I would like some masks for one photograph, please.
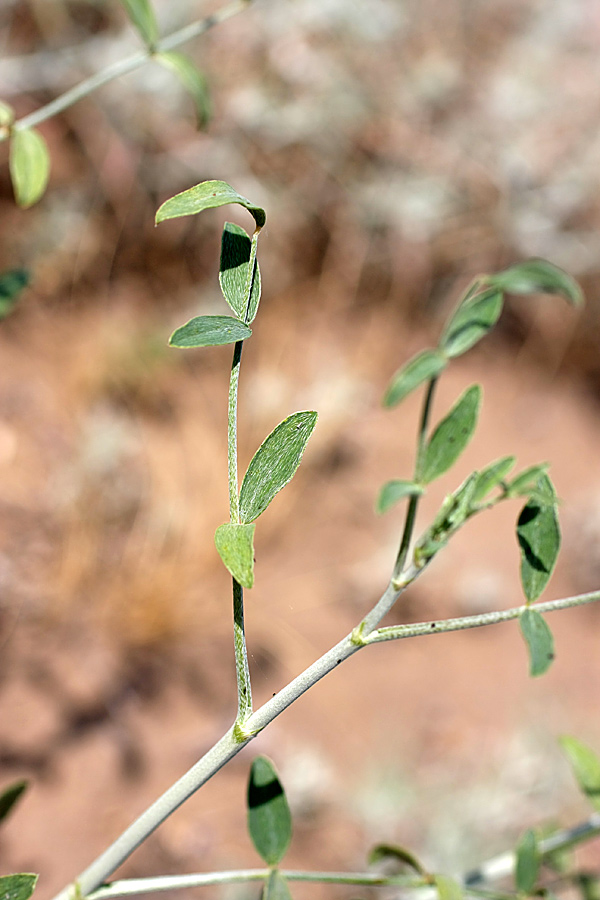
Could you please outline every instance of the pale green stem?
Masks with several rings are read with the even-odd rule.
[[[266,881],[270,874],[270,868],[231,871],[132,879],[112,882],[89,895],[90,900],[112,900],[112,898],[131,896],[142,893],[152,893],[165,891],[214,885],[262,881]],[[283,877],[290,882],[330,883],[371,886],[398,886],[415,889],[425,886],[425,879],[408,876],[385,876],[372,873],[350,872],[328,872],[289,870],[280,870]]]
[[[187,26],[158,41],[155,47],[140,51],[114,64],[91,76],[42,107],[16,121],[12,127],[13,131],[35,127],[68,108],[106,84],[141,67],[153,58],[154,54],[171,50],[201,35],[213,27],[239,13],[250,4],[253,0],[235,0],[213,14]],[[9,135],[7,132],[0,132],[0,142],[7,139]]]
[[[412,495],[409,500],[402,536],[390,584],[374,608],[367,614],[360,627],[362,636],[370,634],[391,609],[409,582],[398,583],[405,564],[414,530],[419,501],[419,495]],[[418,484],[421,474],[424,454],[427,443],[427,432],[435,389],[437,382],[437,377],[429,381],[423,404],[418,432],[414,479]]]
[[[130,826],[120,836],[112,845],[85,870],[73,884],[68,886],[56,896],[56,900],[77,900],[78,896],[86,896],[100,887],[107,879],[156,828],[243,748],[258,733],[327,674],[363,647],[376,642],[379,631],[365,640],[353,632],[339,642],[251,715],[246,721],[243,737],[233,727],[216,743],[198,763],[173,785]],[[494,624],[518,617],[526,607],[520,607],[488,614],[449,620],[450,627],[445,628],[444,620],[405,626],[394,634],[389,632],[378,640],[389,640]],[[539,612],[551,612],[600,600],[600,591],[534,605]]]
[[[238,707],[236,726],[242,729],[247,719],[252,712],[252,693],[245,634],[244,617],[243,588],[234,577],[232,581],[234,633],[234,645],[238,699]],[[228,471],[230,514],[230,523],[239,524],[240,520],[238,483],[237,418],[239,381],[243,343],[241,340],[235,344],[231,371],[228,404]],[[257,243],[260,228],[256,228],[252,238],[247,280],[245,285],[246,309],[244,320],[248,320],[256,262]]]

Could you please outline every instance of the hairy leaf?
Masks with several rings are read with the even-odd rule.
[[[414,854],[402,847],[389,844],[378,844],[370,850],[368,857],[368,861],[369,865],[374,865],[383,861],[391,861],[399,866],[400,870],[409,867],[421,875],[425,875],[428,873]]]
[[[533,608],[527,608],[520,616],[520,628],[528,648],[530,661],[530,675],[534,677],[544,674],[550,667],[555,657],[553,636],[545,620],[539,612]]]
[[[285,855],[291,839],[292,829],[291,815],[284,791],[272,761],[265,756],[257,756],[251,766],[247,795],[248,817],[248,829],[256,850],[267,865],[277,865]]]
[[[249,263],[251,252],[251,241],[244,229],[235,224],[227,222],[224,227],[222,237],[219,280],[224,297],[231,308],[242,321],[251,323],[256,316],[261,294],[261,284],[259,267],[256,261],[249,306],[247,311],[247,286]]]
[[[255,524],[235,524],[227,523],[218,527],[215,534],[215,542],[216,548],[224,564],[233,577],[245,588],[252,588],[254,580],[254,538]]]
[[[196,214],[210,208],[215,208],[230,204],[239,204],[248,210],[254,217],[257,227],[262,227],[266,220],[266,214],[264,210],[239,194],[226,182],[212,180],[201,183],[167,200],[161,205],[156,214],[156,224],[169,219]]]
[[[158,38],[158,27],[154,11],[149,0],[120,0],[125,9],[130,20],[147,46],[152,47],[156,42]]]
[[[479,472],[477,481],[472,498],[473,503],[481,502],[490,492],[500,484],[513,466],[515,462],[515,456],[506,456],[491,463]]]
[[[441,341],[441,348],[449,358],[458,357],[467,351],[486,335],[496,323],[501,313],[503,305],[503,292],[496,288],[491,288],[472,298],[462,303],[455,312],[445,328]]]
[[[600,758],[590,747],[571,736],[562,736],[560,742],[568,757],[578,784],[581,790],[592,804],[596,810],[600,812]]]
[[[445,418],[439,423],[427,445],[424,452],[418,481],[427,484],[443,474],[454,464],[467,445],[473,434],[477,423],[481,399],[481,388],[477,385],[473,385],[463,394]]]
[[[390,480],[382,486],[376,504],[376,512],[382,514],[386,512],[401,499],[410,496],[420,495],[424,493],[423,487],[411,481],[401,480]]]
[[[580,286],[571,276],[553,264],[542,259],[532,259],[510,267],[502,272],[487,277],[486,281],[490,284],[505,291],[515,294],[547,293],[560,295],[573,305],[578,306],[583,303],[583,296]]]
[[[0,896],[1,900],[27,900],[33,894],[38,878],[37,874],[20,873],[15,875],[0,876]]]
[[[13,132],[10,142],[9,165],[14,194],[18,205],[24,208],[28,208],[37,202],[43,195],[47,186],[50,170],[50,158],[45,140],[39,132],[33,129],[21,129]]]
[[[209,121],[211,113],[208,84],[204,75],[190,58],[179,52],[171,51],[156,54],[153,59],[175,74],[189,93],[195,105],[197,123],[199,128],[205,127]]]
[[[522,836],[516,850],[515,879],[516,888],[520,893],[531,894],[534,890],[538,878],[540,866],[540,856],[536,838],[533,831],[529,830]]]
[[[21,269],[13,269],[0,274],[0,319],[6,318],[14,308],[22,291],[29,283],[30,278],[27,270]]]
[[[439,351],[427,349],[419,353],[401,368],[393,377],[383,399],[384,406],[389,407],[395,406],[420,385],[429,380],[440,375],[448,362]]]
[[[240,492],[240,518],[243,523],[252,522],[264,511],[277,493],[291,480],[299,465],[307,443],[316,424],[318,414],[313,411],[302,411],[293,414],[281,422],[264,441],[251,460],[243,480]]]
[[[521,553],[521,581],[526,599],[530,604],[538,598],[548,583],[556,563],[560,547],[560,530],[558,520],[556,495],[551,481],[547,475],[541,475],[535,486],[536,496],[530,499],[521,512],[517,524],[517,537]]]
[[[12,810],[15,805],[19,800],[28,786],[27,780],[19,780],[14,782],[6,788],[0,794],[0,821],[4,820]]]
[[[186,324],[175,330],[169,340],[169,345],[178,348],[193,348],[228,344],[247,339],[252,333],[249,327],[233,317],[219,316],[202,316],[193,318]]]

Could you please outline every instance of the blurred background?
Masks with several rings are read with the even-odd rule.
[[[235,704],[229,579],[213,547],[213,530],[227,519],[226,404],[230,347],[184,352],[167,348],[168,334],[194,314],[226,312],[218,284],[219,234],[227,217],[250,229],[252,220],[241,208],[219,210],[153,227],[154,212],[163,199],[207,178],[223,179],[268,211],[259,247],[264,299],[241,368],[241,471],[265,435],[292,410],[316,408],[321,418],[300,469],[257,526],[257,584],[247,595],[247,626],[256,701],[261,703],[354,626],[385,586],[400,538],[402,509],[377,519],[373,500],[384,480],[412,475],[418,396],[391,412],[382,410],[379,397],[403,360],[436,340],[442,321],[473,276],[533,255],[551,259],[581,280],[588,303],[579,315],[555,298],[513,298],[493,335],[453,365],[439,387],[435,412],[439,418],[473,379],[484,384],[481,428],[457,468],[432,488],[419,513],[421,527],[470,469],[512,452],[523,466],[548,459],[562,504],[563,552],[547,598],[597,588],[600,582],[600,304],[600,6],[592,0],[286,0],[257,0],[247,10],[183,48],[207,76],[213,113],[205,130],[197,131],[192,102],[171,74],[151,64],[113,83],[41,126],[53,159],[49,192],[31,211],[14,206],[4,144],[0,144],[0,271],[25,267],[32,283],[0,330],[0,742],[1,783],[28,776],[31,789],[0,835],[0,869],[41,872],[39,900],[69,881],[231,725]],[[374,841],[398,842],[418,851],[430,867],[456,874],[514,843],[521,830],[539,823],[572,823],[586,814],[555,741],[565,731],[600,748],[598,611],[592,607],[553,615],[558,657],[549,675],[532,683],[516,625],[365,649],[298,702],[156,833],[122,869],[128,876],[258,865],[245,830],[244,792],[250,758],[259,751],[273,756],[290,796],[296,823],[290,867],[360,869]],[[0,9],[0,97],[24,116],[94,72],[138,50],[140,43],[117,0],[3,0]],[[515,502],[471,523],[402,602],[392,622],[465,614],[520,604]],[[154,0],[163,35],[219,8],[198,0]],[[206,898],[254,898],[257,889],[205,889]],[[313,887],[294,897],[353,897],[352,890]]]

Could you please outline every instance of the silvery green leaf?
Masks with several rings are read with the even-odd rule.
[[[261,284],[259,267],[256,261],[253,277],[252,288],[248,310],[246,308],[248,299],[247,292],[249,263],[251,252],[251,241],[244,229],[235,224],[227,222],[224,227],[222,237],[219,280],[223,294],[227,302],[236,315],[244,322],[251,323],[256,315],[261,293]]]
[[[546,474],[539,476],[535,489],[536,495],[529,500],[521,512],[517,524],[517,537],[521,553],[521,580],[525,596],[529,604],[538,598],[546,586],[554,569],[560,548],[560,533],[556,495],[551,481]]]
[[[391,407],[401,402],[405,397],[422,384],[440,375],[447,364],[447,361],[443,354],[436,350],[427,349],[419,353],[403,366],[393,377],[383,399],[384,406]]]
[[[411,481],[401,480],[397,479],[389,481],[382,486],[376,504],[376,512],[382,514],[386,512],[394,505],[405,497],[422,495],[425,492],[423,487]]]
[[[284,420],[275,428],[258,449],[250,463],[242,483],[239,500],[240,512],[240,520],[244,523],[252,522],[264,511],[277,493],[291,480],[299,465],[306,446],[317,420],[317,413],[313,411],[302,411],[293,414]]]
[[[120,0],[125,9],[130,20],[137,30],[145,44],[150,47],[154,45],[158,38],[158,29],[155,14],[149,0]]]
[[[38,877],[36,874],[21,873],[0,877],[0,896],[1,900],[29,900],[29,897],[33,894]]]
[[[538,878],[540,866],[540,856],[536,838],[534,832],[528,829],[522,837],[517,847],[516,854],[515,877],[515,884],[518,891],[525,894],[531,894],[534,890]]]
[[[579,285],[571,276],[553,264],[542,259],[531,259],[510,267],[499,273],[486,277],[487,283],[509,293],[518,294],[545,293],[560,295],[575,307],[583,304],[583,294]]]
[[[274,866],[280,862],[288,848],[292,833],[292,820],[286,796],[272,761],[264,756],[258,756],[252,762],[247,793],[248,829],[256,850],[267,865]]]
[[[266,220],[266,214],[264,210],[239,194],[226,182],[212,180],[201,183],[178,194],[164,202],[156,212],[156,220],[157,224],[169,219],[196,214],[210,208],[217,208],[229,204],[239,204],[248,210],[254,217],[257,227],[262,227]]]
[[[500,484],[514,465],[515,461],[515,456],[506,456],[491,463],[479,472],[478,478],[472,499],[474,503],[480,502],[495,488]]]
[[[503,305],[503,296],[502,291],[496,288],[490,288],[462,303],[453,314],[444,331],[440,344],[440,348],[450,358],[457,357],[466,352],[487,334],[496,323],[501,313]]]
[[[247,339],[252,333],[250,328],[236,318],[223,316],[203,316],[194,318],[174,331],[169,340],[169,345],[178,348],[193,348],[223,345],[233,343]]]
[[[215,533],[215,542],[216,548],[224,564],[230,573],[242,587],[250,589],[253,585],[254,579],[254,538],[255,524],[238,524],[228,523],[220,526]]]
[[[418,479],[420,483],[427,484],[445,473],[454,463],[466,447],[474,432],[478,418],[481,399],[481,389],[479,385],[474,385],[467,389],[447,415],[438,425],[427,445],[424,452]]]
[[[528,608],[520,615],[520,629],[528,647],[530,662],[530,675],[534,677],[544,674],[550,667],[555,657],[553,636],[547,623],[538,611],[533,608]]]
[[[204,75],[190,58],[179,52],[170,51],[155,54],[153,59],[175,74],[189,93],[195,105],[197,123],[199,128],[205,127],[210,119],[211,110],[209,96],[208,83]]]

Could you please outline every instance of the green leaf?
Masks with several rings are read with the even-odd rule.
[[[8,129],[15,122],[15,113],[13,107],[2,101],[0,101],[0,128],[4,128]]]
[[[3,790],[0,796],[0,821],[4,820],[12,810],[15,805],[23,794],[29,784],[26,780],[18,780],[13,783]]]
[[[424,494],[424,489],[422,486],[410,481],[400,480],[391,480],[384,484],[381,489],[376,504],[376,512],[382,514],[386,512],[401,499],[410,496],[418,496]]]
[[[559,294],[575,307],[583,304],[583,293],[577,282],[568,274],[553,264],[542,259],[532,259],[508,268],[502,272],[486,277],[487,283],[509,293],[518,294],[545,293],[552,294]]]
[[[537,484],[541,476],[547,474],[549,465],[546,463],[532,465],[521,472],[511,481],[507,484],[506,493],[511,496],[529,496],[536,491]]]
[[[50,167],[50,158],[45,140],[39,132],[33,129],[20,129],[13,132],[10,143],[9,160],[9,166],[16,202],[23,208],[28,208],[37,202],[43,195],[46,189],[49,177]]]
[[[265,756],[258,756],[252,761],[247,794],[248,816],[248,827],[251,838],[257,851],[266,864],[272,866],[277,865],[285,855],[291,839],[292,831],[291,815],[285,794],[272,761]]]
[[[169,340],[169,345],[178,348],[192,348],[230,344],[247,339],[252,333],[249,327],[233,317],[221,316],[202,316],[193,318],[186,324],[175,330]]]
[[[162,204],[156,214],[156,224],[169,219],[196,214],[210,208],[215,208],[234,203],[242,206],[250,212],[255,220],[257,227],[261,227],[265,224],[266,216],[265,210],[255,205],[239,194],[226,182],[212,180],[201,183],[169,199]]]
[[[154,11],[149,0],[120,0],[130,20],[137,30],[145,44],[149,47],[153,47],[156,43],[158,39],[158,27]]]
[[[246,317],[247,294],[246,290],[251,249],[251,241],[245,230],[236,224],[227,222],[224,227],[222,237],[219,280],[224,297],[231,308],[241,320],[251,324],[256,315],[261,293],[261,284],[259,267],[256,262],[248,313]]]
[[[252,588],[254,580],[254,548],[253,541],[256,524],[233,524],[227,523],[218,527],[215,534],[215,542],[216,548],[224,564],[233,577],[245,588]]]
[[[491,288],[472,298],[463,302],[454,313],[447,325],[442,336],[440,347],[448,357],[453,358],[462,355],[486,335],[496,323],[501,313],[503,305],[503,293],[496,288]]]
[[[208,83],[204,75],[190,58],[179,52],[170,51],[155,54],[153,59],[167,69],[175,74],[189,93],[195,106],[198,129],[206,126],[210,118],[211,108],[209,96]]]
[[[434,878],[435,885],[438,893],[439,900],[461,900],[463,893],[461,888],[457,881],[445,875],[436,875]]]
[[[532,608],[527,608],[520,616],[520,628],[528,648],[530,660],[530,676],[534,677],[544,674],[550,667],[555,657],[553,636],[547,623],[538,611]]]
[[[521,552],[521,580],[526,600],[530,603],[536,600],[544,590],[551,576],[558,556],[560,545],[560,530],[558,520],[556,495],[552,483],[547,475],[541,475],[537,482],[535,498],[530,499],[521,512],[517,524],[517,537]]]
[[[393,377],[391,382],[384,395],[383,406],[391,407],[396,405],[415,389],[425,382],[440,375],[446,366],[447,360],[439,351],[428,349],[419,353],[401,368]]]
[[[301,411],[293,414],[281,422],[262,443],[252,459],[243,480],[240,492],[240,518],[243,523],[252,522],[264,511],[277,493],[291,480],[299,465],[307,443],[316,424],[318,414],[313,411]]]
[[[491,463],[479,472],[472,499],[472,503],[479,503],[495,488],[500,484],[513,466],[516,460],[515,456],[506,456]]]
[[[426,485],[446,472],[456,461],[467,445],[473,434],[477,423],[481,399],[481,389],[479,385],[474,385],[467,389],[444,419],[439,423],[425,449],[418,480]]]
[[[596,810],[600,812],[600,758],[590,747],[571,736],[564,736],[560,738],[560,742],[568,757],[578,784],[581,790],[592,804]]]
[[[577,872],[574,877],[574,885],[578,887],[581,895],[582,900],[600,900],[600,878],[595,874],[583,872]]]
[[[515,879],[515,884],[517,889],[520,893],[531,894],[534,890],[538,878],[540,866],[540,856],[536,838],[533,831],[528,829],[520,840],[516,850]]]
[[[374,865],[386,861],[391,861],[400,865],[400,870],[409,867],[421,875],[426,876],[427,872],[418,859],[409,851],[404,848],[399,846],[382,843],[373,847],[368,856],[368,865]]]
[[[261,895],[261,900],[292,900],[292,898],[287,881],[282,874],[278,870],[274,869],[270,873]]]
[[[28,271],[23,269],[13,269],[0,274],[0,320],[6,318],[14,308],[18,301],[20,294],[25,287],[29,284],[30,278]]]
[[[9,875],[0,877],[0,900],[27,900],[32,894],[35,888],[39,876],[35,874],[29,874],[21,873],[19,874]]]

